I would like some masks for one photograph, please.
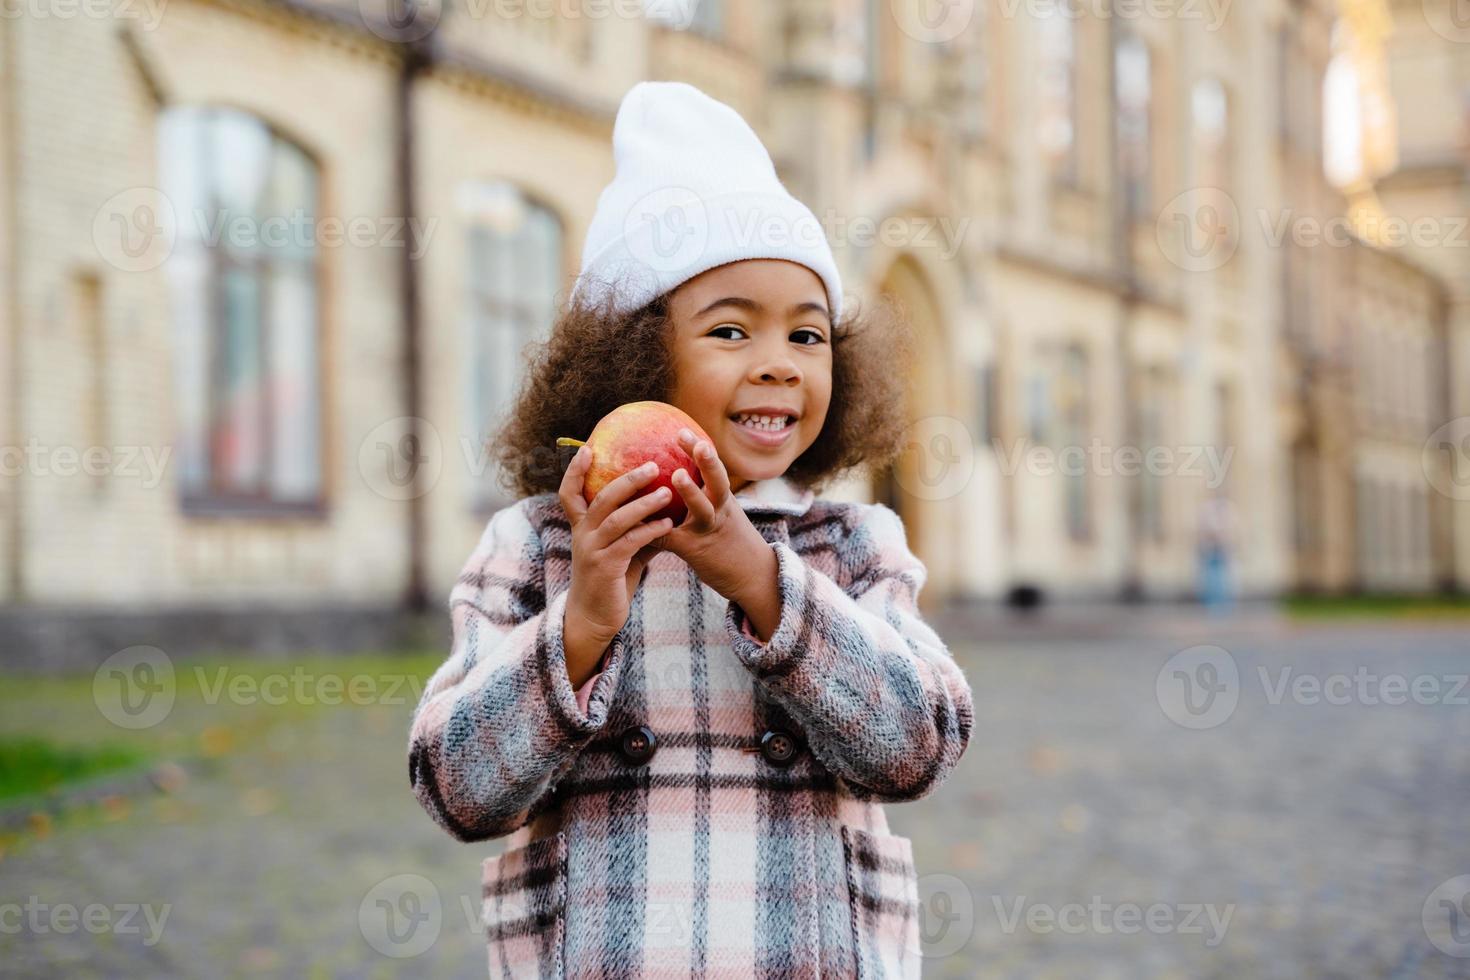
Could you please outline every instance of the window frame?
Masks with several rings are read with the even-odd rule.
[[[325,259],[314,241],[305,257],[289,257],[257,242],[250,256],[237,255],[226,242],[187,241],[179,235],[173,250],[195,250],[202,262],[203,354],[197,365],[175,363],[173,385],[181,384],[180,371],[203,370],[205,391],[202,460],[206,472],[201,488],[184,484],[182,472],[173,482],[181,512],[191,516],[285,516],[324,517],[327,510],[325,315]],[[310,381],[316,427],[312,496],[294,499],[277,496],[273,487],[277,428],[272,401],[267,397],[259,398],[261,471],[255,492],[241,490],[226,480],[216,436],[225,414],[225,382],[228,376],[226,282],[231,272],[248,274],[257,290],[255,355],[261,366],[260,390],[269,392],[275,380],[272,371],[276,327],[270,303],[270,287],[277,275],[293,272],[304,275],[312,290],[308,310],[311,320],[313,365],[304,376]],[[178,117],[190,113],[196,117],[184,124],[191,128],[206,213],[219,222],[233,221],[219,197],[219,175],[213,164],[215,129],[225,117],[236,116],[260,127],[269,141],[261,201],[270,202],[255,215],[260,225],[274,218],[290,218],[291,209],[280,215],[270,208],[277,156],[282,147],[297,155],[311,177],[311,196],[291,205],[320,220],[326,180],[322,161],[311,148],[266,117],[246,107],[222,102],[171,105],[160,118],[157,143],[160,154],[169,151],[162,144],[165,126],[179,125]],[[178,330],[177,285],[168,284],[171,329]]]

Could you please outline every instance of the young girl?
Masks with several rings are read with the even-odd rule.
[[[969,683],[916,605],[927,571],[910,550],[898,514],[884,506],[817,500],[813,488],[861,463],[890,464],[900,444],[906,342],[895,319],[841,313],[841,286],[825,235],[741,233],[816,220],[784,190],[760,141],[734,110],[684,83],[639,83],[624,98],[613,130],[617,175],[598,201],[574,295],[538,354],[495,450],[521,500],[493,515],[451,593],[452,653],[428,683],[412,722],[408,765],[414,794],[433,819],[459,841],[507,837],[503,853],[483,860],[483,907],[492,977],[919,977],[919,902],[911,839],[890,833],[882,804],[924,798],[952,771],[968,745],[973,711]],[[654,398],[685,410],[710,438],[680,437],[704,481],[675,477],[689,514],[679,525],[646,519],[670,502],[669,494],[637,496],[653,473],[633,469],[584,502],[585,447],[563,469],[546,463],[557,436],[585,437],[618,404]]]

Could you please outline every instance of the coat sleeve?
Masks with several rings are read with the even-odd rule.
[[[908,548],[901,518],[884,504],[859,505],[863,510],[858,524],[837,546],[840,576],[851,581],[845,588],[810,564],[785,541],[771,542],[778,559],[779,622],[767,643],[752,633],[744,610],[732,600],[727,608],[726,625],[735,654],[772,696],[804,729],[810,750],[832,773],[884,803],[919,799],[931,793],[955,766],[967,747],[973,719],[970,685],[940,637],[920,616],[916,600],[928,574],[924,565]]]
[[[574,763],[580,750],[604,728],[624,662],[624,635],[621,631],[605,653],[602,671],[592,681],[585,711],[574,693],[567,670],[562,634],[568,592],[546,601],[543,551],[527,498],[494,514],[450,593],[451,653],[428,681],[411,719],[408,770],[413,793],[434,821],[465,843],[505,836],[529,822],[538,803]]]

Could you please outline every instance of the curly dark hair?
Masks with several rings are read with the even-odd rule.
[[[621,404],[643,400],[667,401],[673,389],[672,322],[666,292],[634,312],[617,313],[615,287],[594,299],[575,298],[562,306],[546,341],[529,345],[523,354],[526,368],[508,418],[486,447],[500,467],[499,484],[519,498],[557,490],[574,449],[556,446],[558,436],[586,439],[598,421]],[[884,296],[867,312],[857,304],[845,310],[832,330],[832,396],[823,428],[814,443],[783,474],[792,483],[815,492],[857,466],[868,465],[875,474],[891,466],[902,450],[907,382],[914,347],[911,323],[898,305]]]

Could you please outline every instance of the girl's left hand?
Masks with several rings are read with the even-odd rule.
[[[678,439],[679,445],[698,465],[705,485],[701,488],[683,469],[674,472],[673,487],[685,501],[689,512],[682,522],[658,540],[659,546],[682,557],[703,581],[727,598],[735,598],[754,568],[764,568],[760,560],[770,547],[735,499],[731,489],[729,476],[712,443],[698,439],[687,429],[682,429]]]

